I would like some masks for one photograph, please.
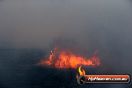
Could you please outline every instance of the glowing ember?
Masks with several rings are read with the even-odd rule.
[[[57,68],[76,68],[81,65],[88,66],[96,66],[100,65],[100,61],[98,57],[95,55],[89,58],[88,58],[81,56],[75,54],[69,51],[59,50],[56,48],[52,51],[51,52],[48,58],[49,59],[44,60],[46,59],[41,60],[39,64],[42,65],[46,65]]]

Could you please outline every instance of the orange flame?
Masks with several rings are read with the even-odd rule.
[[[82,66],[79,66],[78,71],[80,76],[84,76],[86,74],[84,68],[83,70]]]
[[[60,51],[56,48],[52,51],[51,52],[47,60],[41,60],[39,64],[42,65],[46,65],[51,66],[57,68],[76,68],[81,65],[90,66],[96,66],[100,65],[100,61],[98,57],[95,55],[89,58],[86,58],[82,56],[77,56],[79,55],[74,54],[71,52],[62,50]]]

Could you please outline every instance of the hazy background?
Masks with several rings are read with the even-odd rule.
[[[132,74],[132,42],[132,0],[0,0],[0,75],[0,82],[1,88],[27,88],[31,87],[29,82],[31,81],[27,74],[31,74],[30,69],[34,68],[34,64],[46,55],[49,51],[48,49],[52,47],[55,43],[56,44],[62,47],[78,47],[82,49],[87,50],[91,53],[98,49],[98,54],[101,58],[103,67],[108,70],[115,73],[125,73]],[[124,86],[116,85],[115,88],[124,88]],[[40,85],[45,84],[40,81]],[[33,70],[34,73],[37,70]],[[114,88],[113,84],[112,87],[109,88]],[[37,86],[36,88],[42,88]],[[39,70],[38,72],[39,75]]]

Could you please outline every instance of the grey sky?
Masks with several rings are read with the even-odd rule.
[[[97,42],[102,45],[106,45],[106,42],[109,42],[112,37],[115,39],[117,38],[121,43],[128,42],[129,42],[129,45],[131,40],[132,24],[132,16],[131,5],[130,1],[118,0],[81,0],[83,1],[78,0],[74,1],[75,0],[54,0],[21,0],[2,0],[0,3],[0,47],[35,47],[40,48],[47,47],[52,40],[57,37],[65,37],[71,39],[76,40],[84,45],[84,44],[88,45],[93,42],[97,43]]]

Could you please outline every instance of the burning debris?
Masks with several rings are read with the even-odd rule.
[[[46,66],[50,66],[56,68],[71,68],[75,69],[80,66],[82,65],[87,66],[96,66],[100,65],[100,60],[98,56],[97,55],[93,55],[93,56],[88,58],[80,55],[77,55],[70,51],[64,50],[60,50],[57,48],[55,48],[52,52],[51,50],[49,57],[45,60],[46,59],[42,59],[39,63],[39,65]]]

